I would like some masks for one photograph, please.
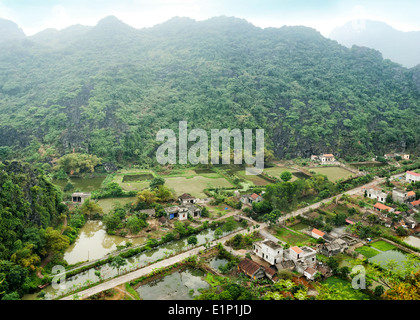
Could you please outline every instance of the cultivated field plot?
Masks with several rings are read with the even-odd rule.
[[[233,187],[233,185],[223,177],[219,176],[216,178],[211,178],[197,175],[190,178],[184,177],[171,177],[165,178],[165,185],[170,188],[174,190],[176,195],[180,195],[184,193],[188,193],[196,197],[201,198],[205,198],[207,197],[203,190],[207,188],[224,187]]]
[[[136,201],[136,197],[124,197],[120,198],[116,198],[100,199],[98,200],[98,204],[103,210],[104,214],[108,214],[113,208],[117,206],[122,205],[122,206],[128,203],[133,203]]]
[[[350,177],[353,173],[343,168],[339,167],[320,167],[316,168],[307,168],[307,170],[311,170],[316,172],[327,176],[330,181],[335,182],[341,179],[346,179]]]
[[[280,178],[281,173],[285,171],[288,171],[292,173],[292,179],[289,181],[293,181],[297,180],[297,177],[293,174],[300,172],[298,171],[297,170],[285,167],[271,167],[273,168],[268,168],[264,169],[264,173],[273,176],[277,178]]]
[[[272,183],[263,177],[258,175],[247,175],[245,171],[246,170],[241,170],[234,173],[239,177],[239,178],[252,183],[253,185],[258,186],[267,186],[265,185]]]
[[[145,188],[149,187],[150,183],[155,176],[153,172],[149,170],[135,170],[131,171],[125,170],[116,174],[112,182],[118,182],[122,188],[126,191],[134,191],[138,190],[139,191]]]
[[[291,231],[285,228],[276,228],[275,231],[276,231],[275,236],[279,239],[288,243],[292,246],[300,245],[304,245],[312,240],[312,238],[304,234],[296,232]]]

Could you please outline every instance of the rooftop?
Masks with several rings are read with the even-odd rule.
[[[314,233],[322,237],[326,234],[325,233],[315,228],[312,230],[312,233]]]
[[[238,265],[238,268],[243,271],[251,275],[252,275],[258,271],[261,267],[260,265],[252,260],[245,258],[245,259],[241,261]]]
[[[283,247],[271,240],[267,240],[263,242],[264,244],[273,249],[278,249]]]
[[[303,252],[299,247],[295,246],[290,248],[290,249],[294,251],[294,252],[298,254]]]
[[[374,206],[376,208],[380,210],[388,210],[388,211],[392,209],[392,208],[381,203],[377,202]]]
[[[420,173],[418,173],[411,171],[407,171],[406,174],[408,174],[420,177]]]

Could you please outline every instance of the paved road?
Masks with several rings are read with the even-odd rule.
[[[320,207],[322,203],[325,203],[331,201],[335,197],[339,198],[340,197],[344,194],[353,195],[358,194],[362,194],[363,192],[363,188],[367,188],[375,186],[380,183],[384,182],[386,180],[383,178],[379,178],[369,183],[359,187],[349,190],[345,192],[332,197],[328,198],[316,203],[303,208],[297,210],[283,216],[278,219],[278,223],[280,223],[284,222],[287,218],[298,216],[311,210],[312,209],[316,209]]]
[[[155,263],[137,270],[120,276],[116,278],[112,279],[93,287],[77,293],[79,299],[84,299],[88,297],[101,292],[115,287],[131,281],[141,277],[148,274],[157,268],[167,267],[185,259],[190,256],[198,254],[200,250],[204,250],[206,248],[204,246],[200,246],[174,256]],[[218,240],[213,241],[213,244],[216,245],[220,243],[224,244],[227,240],[238,234],[243,234],[248,233],[247,229],[244,229],[233,233]],[[265,228],[267,225],[263,223],[256,229],[250,229],[251,232]],[[63,298],[60,300],[73,300],[73,294]]]

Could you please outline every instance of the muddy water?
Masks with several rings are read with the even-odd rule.
[[[154,249],[134,256],[126,259],[127,265],[120,269],[120,275],[122,271],[131,271],[145,266],[149,263],[152,263],[171,254],[174,254],[188,249],[187,239],[180,239],[166,244]],[[105,264],[96,269],[92,268],[67,279],[65,279],[64,290],[56,289],[51,285],[50,285],[42,290],[53,298],[65,293],[72,292],[76,287],[77,289],[90,283],[98,282],[99,278],[95,275],[95,271],[99,271],[101,275],[102,279],[106,279],[111,278],[117,275],[117,270],[112,268],[109,264]],[[196,235],[199,245],[205,244],[206,242],[214,239],[214,231],[210,229],[207,229]],[[91,239],[87,236],[83,236],[85,240],[80,241],[78,245],[82,247],[76,249],[87,255],[88,247],[85,243],[86,239]],[[23,297],[23,300],[33,300],[37,299],[37,294],[28,294]],[[105,249],[96,242],[92,242],[93,244],[92,248],[99,248],[100,250]],[[107,241],[98,241],[102,243],[112,243],[112,239]],[[92,231],[91,234],[102,233],[101,229],[95,232]],[[71,252],[67,253],[67,258],[70,259],[72,250]],[[93,255],[93,249],[89,249],[89,259],[91,250]],[[82,262],[86,258],[79,258]],[[112,251],[112,249],[104,248],[107,250]],[[85,228],[89,229],[89,225]]]
[[[198,288],[208,289],[209,284],[203,280],[204,272],[192,268],[179,272],[175,272],[162,278],[139,287],[137,291],[143,300],[192,300],[194,296],[199,295]]]
[[[145,237],[128,239],[118,236],[108,235],[105,230],[102,221],[98,221],[87,221],[85,225],[82,227],[76,240],[65,252],[64,259],[70,264],[74,264],[79,262],[96,260],[103,257],[109,253],[117,249],[117,245],[120,246],[124,245],[128,242],[130,242],[134,245],[139,245],[145,243],[146,239]]]

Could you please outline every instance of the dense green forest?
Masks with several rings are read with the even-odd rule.
[[[323,152],[332,152],[346,159],[403,151],[418,154],[420,141],[420,66],[408,69],[383,58],[378,51],[360,47],[347,48],[325,38],[316,30],[304,27],[260,28],[238,18],[219,17],[200,22],[185,18],[175,18],[154,27],[137,30],[112,17],[106,17],[94,27],[74,26],[61,31],[46,30],[34,36],[0,42],[0,160],[24,157],[29,162],[44,162],[48,168],[52,160],[74,151],[94,155],[106,162],[153,165],[158,144],[155,140],[157,130],[170,128],[177,132],[178,121],[187,120],[189,128],[265,129],[265,145],[279,158],[307,157]]]
[[[62,193],[37,169],[28,164],[17,161],[8,161],[0,164],[0,299],[9,300],[18,299],[24,294],[35,288],[39,283],[35,275],[35,271],[42,259],[49,254],[53,254],[52,259],[59,259],[60,254],[69,244],[68,238],[52,227],[60,224],[68,210],[66,205],[62,204]]]

